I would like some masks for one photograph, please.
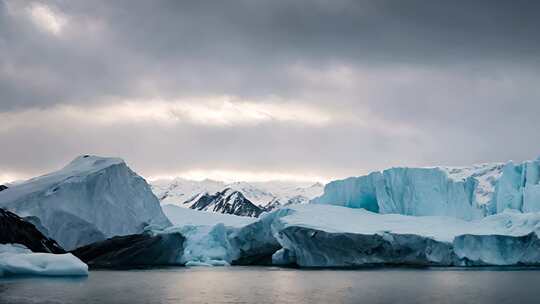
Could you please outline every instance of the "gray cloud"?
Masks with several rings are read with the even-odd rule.
[[[540,111],[540,40],[535,39],[540,23],[537,17],[540,5],[537,1],[233,1],[217,3],[213,1],[38,1],[68,20],[58,36],[39,29],[27,13],[33,2],[0,0],[0,114],[11,115],[35,109],[53,109],[59,105],[73,105],[83,109],[97,107],[134,99],[150,104],[156,98],[168,100],[227,95],[254,103],[267,103],[269,98],[282,104],[301,103],[335,114],[335,120],[323,127],[274,120],[253,126],[203,126],[182,122],[169,126],[162,126],[148,121],[106,126],[66,119],[62,116],[39,117],[39,111],[32,114],[41,125],[21,123],[15,128],[3,130],[0,121],[0,171],[29,175],[49,170],[78,154],[89,152],[122,156],[147,175],[184,171],[189,169],[274,170],[334,177],[356,174],[393,165],[467,164],[472,162],[530,158],[540,154],[540,142],[536,141]]]

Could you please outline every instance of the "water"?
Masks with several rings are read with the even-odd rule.
[[[477,304],[488,303],[540,303],[540,270],[508,270],[486,269],[482,270],[446,269],[421,270],[417,269],[324,270],[302,270],[265,267],[225,267],[221,268],[175,268],[122,271],[91,271],[89,278],[16,278],[0,279],[0,303],[145,303],[473,303]]]

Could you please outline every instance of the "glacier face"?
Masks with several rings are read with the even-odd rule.
[[[540,159],[517,164],[511,162],[504,164],[486,164],[460,168],[435,167],[431,168],[393,168],[363,176],[334,181],[326,185],[323,195],[310,201],[319,204],[329,204],[354,208],[363,208],[370,211],[385,214],[395,213],[404,215],[423,216],[431,215],[456,217],[461,219],[472,220],[502,212],[508,208],[525,212],[540,211]]]
[[[54,239],[63,247],[68,250],[116,235],[124,235],[142,232],[147,225],[166,226],[171,224],[162,212],[159,202],[144,179],[135,173],[120,159],[85,155],[78,157],[61,170],[14,185],[0,193],[0,206],[12,211],[21,216],[36,216],[48,231],[50,237]]]

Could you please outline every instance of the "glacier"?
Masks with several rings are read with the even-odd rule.
[[[19,244],[0,244],[0,277],[14,275],[29,275],[52,276],[84,276],[88,275],[88,266],[70,253],[61,254],[41,253],[34,253],[23,245]]]
[[[140,233],[149,225],[164,227],[169,226],[170,222],[163,213],[158,200],[153,194],[149,186],[144,179],[131,170],[122,159],[84,155],[76,158],[61,170],[12,185],[0,193],[0,206],[21,216],[33,216],[38,218],[41,224],[48,232],[47,236],[53,238],[64,248],[68,250],[113,236]]]
[[[524,213],[509,209],[501,213],[474,220],[465,220],[449,216],[412,216],[396,214],[381,214],[362,209],[320,204],[309,204],[285,207],[264,215],[254,222],[231,225],[207,222],[203,225],[180,225],[168,228],[164,232],[179,232],[186,238],[181,263],[188,266],[259,265],[290,265],[304,267],[358,267],[376,265],[456,266],[511,265],[540,265],[540,241],[537,234],[540,230],[540,213]]]
[[[474,220],[502,212],[506,209],[512,209],[524,212],[540,211],[540,159],[516,164],[512,162],[476,165],[469,167],[453,167],[412,168],[404,167],[392,168],[362,176],[333,181],[326,185],[323,194],[310,202],[317,204],[329,204],[353,208],[363,208],[370,211],[383,214],[397,214],[417,216],[449,216],[467,220]]]

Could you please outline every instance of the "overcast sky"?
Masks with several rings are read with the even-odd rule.
[[[466,165],[481,162],[534,159],[540,154],[540,1],[442,1],[432,0],[384,1],[311,0],[227,1],[98,1],[74,0],[42,1],[0,0],[0,181],[30,177],[56,169],[82,153],[123,157],[136,172],[146,177],[178,176],[235,180],[287,179],[324,180],[360,174],[392,166]]]

